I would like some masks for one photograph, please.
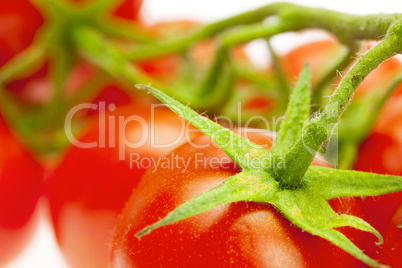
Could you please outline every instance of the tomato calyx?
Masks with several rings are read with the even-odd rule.
[[[343,196],[359,196],[378,195],[402,190],[402,177],[333,169],[329,168],[310,166],[311,161],[307,163],[308,167],[301,167],[307,171],[299,177],[292,177],[293,174],[279,172],[293,164],[285,161],[288,151],[297,150],[296,144],[307,135],[317,135],[312,132],[306,134],[303,128],[309,116],[310,98],[310,85],[309,68],[305,66],[295,87],[287,110],[286,119],[281,126],[277,139],[269,151],[200,115],[163,93],[149,86],[140,85],[136,87],[148,90],[180,116],[185,118],[220,146],[225,152],[243,171],[231,177],[218,186],[194,198],[178,207],[161,220],[137,233],[137,238],[145,235],[157,228],[192,216],[224,204],[240,201],[250,201],[268,203],[276,207],[286,218],[299,227],[312,234],[317,235],[331,242],[363,262],[374,267],[385,267],[365,254],[344,235],[335,228],[346,226],[371,233],[377,237],[380,245],[383,241],[379,232],[375,230],[372,226],[360,218],[344,214],[338,215],[330,206],[326,200]],[[306,162],[311,157],[307,155],[306,159],[293,159],[293,162]],[[314,157],[318,150],[308,147],[309,152]],[[315,122],[319,123],[326,120],[318,117]],[[276,177],[280,174],[287,177]]]

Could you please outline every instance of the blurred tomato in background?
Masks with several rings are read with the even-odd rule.
[[[2,266],[19,254],[31,237],[37,225],[38,219],[38,214],[34,211],[41,192],[41,185],[43,181],[44,171],[42,167],[30,154],[16,137],[11,133],[2,117],[0,117],[0,220],[0,266]]]

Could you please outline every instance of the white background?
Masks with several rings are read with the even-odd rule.
[[[144,16],[149,22],[153,22],[161,20],[186,19],[196,20],[209,22],[220,19],[273,2],[264,0],[201,0],[144,0],[143,11]],[[58,249],[49,224],[43,216],[36,234],[31,242],[23,253],[15,260],[5,267],[8,268],[67,268]],[[377,13],[381,12],[390,13],[402,12],[402,2],[394,0],[368,1],[340,1],[305,0],[301,1],[288,1],[314,7],[322,7],[350,13],[362,14]],[[45,215],[44,202],[41,202],[41,213]]]

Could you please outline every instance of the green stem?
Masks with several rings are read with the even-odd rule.
[[[259,38],[269,38],[277,34],[283,33],[291,30],[297,26],[287,23],[289,22],[277,21],[279,22],[269,24],[261,23],[249,25],[244,26],[238,29],[226,32],[221,34],[218,38],[219,43],[221,47],[227,49],[235,46],[241,44],[246,43]]]
[[[171,90],[152,79],[135,68],[135,66],[124,58],[118,49],[113,46],[93,29],[86,27],[76,27],[73,32],[73,39],[78,50],[86,59],[105,70],[113,77],[132,88],[133,84],[141,83],[150,84],[163,88],[166,91]]]
[[[275,68],[275,71],[278,77],[278,79],[280,83],[281,88],[281,92],[283,92],[282,96],[286,97],[286,102],[291,92],[290,86],[289,85],[282,67],[277,54],[271,44],[270,40],[268,38],[267,43],[267,44],[272,60],[273,64]]]
[[[347,44],[353,40],[366,39],[378,39],[385,35],[391,24],[395,21],[396,15],[386,14],[361,16],[342,13],[324,9],[304,7],[303,6],[287,3],[274,3],[255,10],[246,12],[228,19],[222,20],[202,27],[185,36],[167,40],[150,46],[139,46],[125,53],[129,59],[138,60],[156,57],[176,52],[183,51],[193,44],[204,39],[210,38],[217,35],[230,27],[235,26],[260,22],[265,18],[276,15],[280,17],[280,21],[288,25],[289,30],[300,30],[310,28],[318,28],[325,29],[337,35],[340,41]],[[252,33],[258,35],[258,32]]]
[[[172,53],[186,50],[190,46],[199,41],[213,37],[222,32],[230,27],[235,26],[259,22],[268,16],[275,15],[276,11],[272,6],[266,6],[255,10],[246,12],[214,23],[203,26],[189,34],[184,36],[167,40],[151,46],[140,46],[133,49],[133,50],[126,53],[127,58],[134,60],[139,60],[156,57]]]
[[[341,42],[348,44],[351,40],[370,39],[377,39],[385,35],[395,19],[395,15],[385,14],[360,16],[358,15],[354,15],[323,9],[305,7],[288,3],[280,3],[279,11],[278,14],[281,19],[297,26],[294,30],[297,30],[311,28],[318,28],[327,30],[335,34]]]
[[[107,22],[109,23],[105,23],[105,19],[103,17],[95,21],[95,25],[97,29],[108,35],[118,37],[137,42],[144,43],[151,43],[155,41],[145,30],[138,25],[134,23],[129,24],[122,20],[113,19]]]
[[[340,147],[339,154],[339,163],[337,167],[338,169],[343,170],[347,170],[351,168],[356,158],[357,152],[358,154],[358,149],[356,144],[352,142],[347,142]]]
[[[336,76],[338,71],[341,71],[345,69],[352,63],[355,58],[353,57],[361,50],[361,42],[357,42],[355,41],[348,47],[348,51],[346,55],[344,55],[339,59],[334,62],[332,66],[330,66],[326,74],[317,84],[313,89],[312,103],[319,104],[322,100],[322,95],[323,91],[330,81],[331,82]]]
[[[268,38],[276,34],[281,33],[289,29],[287,24],[278,23],[276,24],[271,24],[267,25],[263,24],[256,24],[245,26],[239,29],[221,35],[217,40],[219,47],[216,52],[214,61],[209,70],[207,75],[198,91],[198,98],[204,99],[208,96],[220,90],[220,88],[216,86],[219,81],[225,66],[225,61],[228,61],[227,49],[243,43],[248,42],[257,38],[268,37]],[[227,96],[221,95],[222,100],[228,100]],[[218,102],[221,108],[222,102]],[[211,109],[215,107],[207,107]]]
[[[229,56],[226,50],[222,49],[218,49],[216,53],[215,54],[214,62],[213,63],[209,69],[207,74],[200,86],[197,93],[200,98],[204,98],[211,94],[215,91],[220,89],[216,89],[216,85],[219,80],[224,68],[225,64],[229,59],[228,58]]]

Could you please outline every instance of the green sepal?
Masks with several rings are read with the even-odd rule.
[[[271,178],[269,182],[266,180],[262,181],[260,176],[256,176],[250,173],[244,171],[229,178],[221,184],[197,196],[178,207],[161,220],[145,228],[135,235],[137,238],[150,233],[154,229],[179,221],[222,205],[239,201],[262,201],[268,203],[274,200],[275,195],[279,188],[277,182]]]
[[[278,135],[271,149],[271,153],[274,155],[280,155],[284,152],[292,148],[295,144],[301,135],[303,130],[303,127],[309,118],[310,110],[310,97],[311,93],[310,76],[310,72],[308,64],[305,65],[300,74],[287,108],[285,121],[282,124],[278,133]]]
[[[321,197],[327,200],[337,197],[348,196],[373,196],[396,192],[402,190],[402,176],[385,175],[349,170],[343,170],[314,166],[310,166],[310,167],[305,175],[304,186],[314,189],[314,191],[319,192]]]
[[[150,91],[153,95],[164,103],[179,116],[184,118],[206,135],[216,142],[221,149],[239,166],[244,169],[246,169],[252,165],[250,160],[254,158],[265,158],[269,159],[271,155],[267,150],[256,144],[238,135],[226,128],[200,115],[188,107],[175,100],[164,93],[152,87],[144,85],[138,85],[135,87]]]
[[[348,226],[373,233],[382,241],[381,235],[376,231],[367,223],[362,220],[355,220],[355,217],[342,215],[338,215],[322,197],[317,192],[300,189],[301,190],[283,190],[277,193],[277,198],[274,203],[284,216],[297,226],[310,233],[321,237],[329,241],[363,262],[373,267],[388,267],[381,264],[364,254],[362,250],[355,245],[344,235],[340,232],[334,229],[335,227]]]
[[[379,232],[369,224],[361,218],[345,214],[342,214],[330,222],[329,226],[332,228],[344,227],[345,226],[352,227],[359,230],[372,233],[374,235],[378,238],[379,242],[375,243],[380,246],[383,242],[383,238]]]

